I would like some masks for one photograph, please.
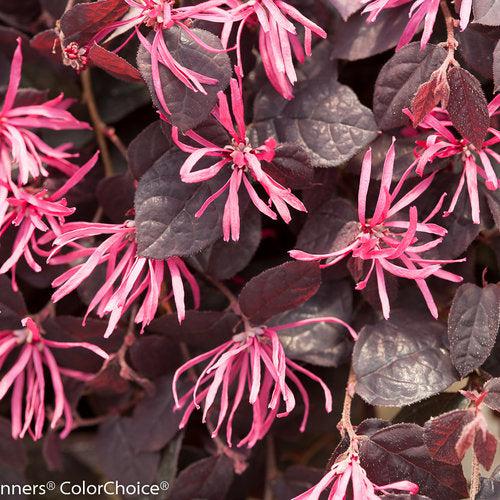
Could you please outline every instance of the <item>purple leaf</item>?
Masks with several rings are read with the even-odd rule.
[[[412,100],[421,84],[429,80],[432,73],[441,66],[446,56],[446,50],[441,47],[429,44],[421,51],[419,42],[414,42],[404,47],[393,56],[382,68],[376,81],[373,102],[373,108],[376,119],[382,130],[388,130],[406,125],[408,121],[407,117],[401,111],[410,106]]]
[[[286,331],[280,332],[280,339],[288,357],[315,365],[329,367],[337,367],[344,363],[352,350],[352,343],[345,328],[339,325],[328,323],[316,323]],[[338,317],[348,323],[350,322],[352,313],[352,285],[347,280],[324,282],[314,296],[302,305],[273,319],[273,324],[284,324],[310,318],[330,316]]]
[[[296,248],[311,253],[328,253],[343,248],[353,241],[359,230],[355,221],[357,218],[356,213],[351,203],[342,198],[334,197],[329,200],[310,213],[297,239]]]
[[[500,324],[500,287],[496,285],[488,285],[484,288],[468,283],[461,286],[456,293],[450,311],[448,322],[448,335],[450,343],[451,358],[454,364],[462,378],[466,376],[485,362],[493,348]]]
[[[233,480],[234,475],[232,462],[226,455],[220,454],[196,461],[180,472],[173,485],[169,497],[176,500],[191,500],[195,498],[202,498],[205,500],[220,500],[225,498]]]
[[[128,150],[128,155],[129,169],[136,180],[139,180],[153,165],[160,157],[170,149],[174,147],[173,143],[169,135],[164,132],[164,122],[157,120],[149,125],[136,136],[129,145]]]
[[[476,73],[487,79],[491,79],[493,74],[492,72],[493,60],[493,51],[497,42],[497,36],[490,36],[486,33],[481,32],[479,29],[473,29],[474,25],[470,25],[469,29],[457,33],[457,38],[459,42],[458,48],[460,53],[465,61],[467,66]]]
[[[61,30],[64,36],[64,41],[65,45],[71,42],[76,42],[79,46],[83,46],[90,42],[93,36],[103,28],[123,17],[129,11],[129,6],[121,0],[101,0],[94,2],[77,4],[69,10],[65,12],[60,21]]]
[[[481,148],[489,126],[490,120],[487,106],[487,102],[479,82],[472,74],[460,67],[452,67],[448,72],[448,81],[450,88],[448,104],[446,109],[449,113],[451,121],[460,134],[474,144],[477,148]]]
[[[377,484],[385,484],[402,480],[409,480],[419,485],[419,493],[427,495],[434,500],[458,500],[467,496],[467,484],[460,465],[450,465],[432,459],[424,442],[424,428],[414,424],[397,424],[378,431],[365,440],[361,441],[360,450],[361,464],[365,469],[370,480]]]
[[[405,5],[403,6],[382,11],[375,22],[369,24],[366,19],[367,15],[359,14],[351,17],[348,21],[344,22],[337,18],[335,22],[331,39],[333,47],[333,54],[336,58],[350,61],[354,61],[367,58],[386,51],[396,46],[408,21],[409,6]]]
[[[250,280],[240,293],[239,300],[241,310],[251,321],[255,325],[261,324],[273,316],[294,308],[305,302],[318,291],[320,284],[320,271],[317,264],[297,261],[292,261],[267,270]]]
[[[241,228],[240,239],[236,242],[232,241],[226,242],[219,240],[201,252],[193,256],[191,260],[208,275],[219,280],[225,280],[231,278],[246,267],[252,259],[261,241],[261,218],[260,213],[251,206],[244,213],[244,222]]]
[[[272,162],[263,164],[263,169],[275,180],[287,188],[294,189],[304,189],[310,187],[313,181],[314,174],[314,170],[311,164],[311,160],[307,152],[301,146],[294,144],[285,143],[278,145],[275,151],[275,157]]]
[[[473,4],[474,22],[481,25],[490,26],[500,26],[500,2],[497,0],[474,0]]]
[[[142,82],[142,78],[140,72],[128,62],[117,54],[106,49],[94,43],[94,44],[89,51],[89,56],[92,63],[97,66],[106,71],[116,78],[129,82]]]
[[[206,94],[199,92],[194,92],[187,87],[165,66],[160,65],[159,69],[161,84],[170,115],[163,110],[168,116],[172,124],[184,131],[194,128],[207,118],[217,102],[217,93],[228,86],[231,76],[231,67],[228,55],[223,52],[216,53],[207,51],[199,45],[179,27],[174,26],[163,32],[165,42],[173,58],[185,67],[191,70],[217,80],[217,84],[205,86]],[[150,90],[155,107],[162,108],[156,96],[151,73],[151,58],[149,52],[141,45],[137,57],[137,65]],[[223,49],[218,37],[207,31],[196,28],[190,28],[191,32],[206,44],[217,49]]]
[[[485,397],[484,402],[488,407],[495,411],[500,412],[500,378],[493,378],[488,381],[484,386],[484,390],[488,392],[487,396]]]
[[[14,292],[11,287],[11,281],[7,275],[0,275],[0,330],[7,329],[16,329],[20,327],[21,320],[28,315],[28,313],[22,294],[19,292]]]
[[[335,7],[345,21],[353,14],[362,8],[363,5],[362,0],[324,0],[329,3]]]
[[[498,466],[489,478],[481,477],[480,485],[480,489],[476,497],[476,500],[495,500],[499,498],[500,494],[500,466]]]
[[[417,402],[442,391],[457,380],[449,355],[443,346],[444,326],[426,315],[412,314],[408,311],[394,310],[389,321],[382,320],[372,325],[366,325],[361,331],[353,352],[353,367],[357,377],[356,392],[367,402],[374,405],[401,406]]]
[[[187,156],[180,151],[173,152],[168,151],[140,178],[135,197],[135,203],[138,251],[141,256],[157,259],[165,259],[172,256],[186,256],[199,252],[221,237],[222,197],[211,204],[200,218],[194,216],[208,197],[216,192],[220,185],[213,182],[205,182],[198,184],[188,184],[181,181],[179,174],[180,168]]]
[[[130,173],[117,174],[110,177],[106,177],[100,180],[96,190],[96,196],[107,218],[114,223],[122,223],[126,219],[131,217],[129,213],[133,207],[135,191],[134,181]]]
[[[459,457],[456,450],[456,445],[461,435],[463,428],[473,420],[474,416],[473,412],[466,410],[457,410],[442,414],[432,419],[425,424],[424,431],[424,441],[433,459],[453,465],[457,465],[461,463],[463,457]]]
[[[99,459],[99,463],[105,475],[111,480],[115,480],[125,485],[134,484],[138,482],[145,484],[152,484],[155,479],[160,460],[160,453],[136,450],[134,446],[134,440],[137,440],[137,432],[146,433],[148,429],[137,429],[131,422],[131,417],[114,417],[100,426],[96,443],[96,449]]]
[[[13,439],[11,435],[11,425],[9,420],[3,417],[0,417],[0,461],[1,469],[9,467],[17,471],[22,471],[27,465],[27,458],[24,446],[22,441]]]
[[[487,470],[491,468],[493,464],[496,452],[497,446],[497,439],[491,432],[487,431],[484,433],[480,430],[475,433],[473,448],[476,456],[480,464]]]
[[[315,167],[331,167],[338,166],[350,159],[375,138],[377,128],[371,111],[360,103],[354,93],[349,87],[336,83],[333,79],[320,78],[298,83],[295,87],[295,98],[291,101],[287,101],[277,94],[271,87],[267,86],[257,95],[254,106],[254,126],[261,141],[273,136],[283,143],[289,142],[302,146],[309,155]]]

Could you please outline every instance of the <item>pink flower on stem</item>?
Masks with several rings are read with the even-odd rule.
[[[390,307],[384,274],[386,272],[398,277],[414,280],[421,292],[432,315],[437,319],[438,311],[425,279],[432,276],[455,282],[463,281],[461,277],[442,269],[442,265],[461,261],[453,260],[441,260],[425,259],[421,254],[439,245],[447,232],[443,227],[429,222],[441,208],[445,194],[440,199],[435,207],[422,222],[418,222],[417,208],[412,205],[407,218],[401,212],[423,194],[430,185],[435,174],[430,175],[397,200],[406,179],[413,169],[413,165],[409,167],[394,189],[390,191],[395,156],[394,139],[385,159],[380,189],[376,206],[371,218],[366,217],[366,205],[371,173],[371,148],[367,151],[363,161],[358,194],[358,215],[359,219],[358,230],[351,243],[344,248],[330,253],[316,255],[297,250],[289,252],[292,257],[299,260],[312,261],[327,260],[321,267],[327,267],[335,264],[350,255],[355,259],[370,262],[369,271],[363,280],[357,283],[356,289],[361,290],[365,288],[374,270],[375,270],[380,300],[384,317],[389,319]],[[438,237],[419,244],[419,233]]]
[[[230,12],[232,19],[225,23],[222,38],[223,45],[227,46],[234,23],[239,21],[236,37],[236,46],[239,70],[243,75],[243,69],[241,55],[241,39],[244,26],[255,19],[260,26],[259,31],[259,50],[264,68],[271,84],[285,99],[293,99],[293,84],[298,80],[294,66],[293,55],[302,64],[306,56],[310,56],[312,52],[312,33],[322,38],[326,38],[327,34],[323,29],[307,18],[291,5],[280,0],[227,0],[226,3],[233,8]],[[294,22],[304,26],[304,47],[298,36]]]
[[[218,93],[219,103],[211,113],[232,137],[231,144],[221,147],[202,137],[193,131],[189,131],[184,134],[200,146],[194,147],[180,142],[178,129],[173,126],[172,135],[178,147],[190,155],[180,169],[181,179],[187,183],[203,182],[213,178],[226,166],[232,169],[231,177],[218,191],[208,198],[195,215],[201,217],[209,205],[228,190],[228,195],[223,214],[223,234],[225,242],[230,239],[238,241],[240,233],[240,222],[238,193],[242,182],[252,202],[260,212],[275,220],[278,215],[270,208],[273,204],[277,212],[286,223],[290,223],[291,217],[287,204],[300,211],[307,211],[301,201],[264,171],[261,162],[271,162],[275,154],[276,141],[272,138],[267,139],[262,147],[252,148],[246,135],[246,128],[244,120],[244,109],[241,85],[234,78],[230,82],[232,109],[236,124],[235,128],[226,95],[222,92]],[[213,165],[193,172],[193,168],[204,157],[213,157],[217,159]],[[252,180],[258,182],[269,197],[268,205],[261,199],[252,184]]]
[[[46,414],[46,382],[44,365],[48,368],[54,395],[54,406],[50,421],[51,428],[55,429],[64,416],[64,427],[59,437],[64,438],[71,432],[73,420],[70,405],[66,397],[61,375],[81,381],[88,381],[95,375],[75,370],[59,367],[52,353],[52,349],[61,349],[82,348],[92,352],[104,359],[108,358],[108,354],[95,345],[84,342],[58,342],[46,339],[42,336],[39,328],[33,319],[28,317],[22,321],[23,329],[0,331],[0,369],[4,366],[16,348],[20,347],[17,358],[0,380],[0,401],[12,387],[11,404],[11,423],[12,435],[14,439],[23,438],[27,432],[35,441],[42,437]]]
[[[88,307],[84,320],[95,309],[99,317],[110,315],[105,337],[109,337],[116,327],[120,319],[134,302],[142,296],[142,302],[135,317],[135,323],[142,323],[142,330],[154,319],[162,291],[162,286],[167,269],[170,274],[173,295],[180,323],[185,318],[184,291],[183,278],[189,283],[194,297],[195,307],[199,307],[200,295],[199,288],[194,277],[179,257],[171,257],[165,260],[156,260],[138,256],[137,250],[135,222],[130,220],[122,224],[112,224],[85,222],[67,223],[54,240],[55,249],[48,259],[50,263],[57,264],[79,262],[53,281],[52,285],[58,288],[54,293],[52,299],[54,303],[73,291],[88,278],[98,266],[104,265],[106,269],[105,281],[94,296]],[[81,245],[78,240],[104,236],[109,236],[102,243],[96,246]],[[68,253],[56,256],[65,246],[71,249]]]
[[[61,227],[66,217],[74,213],[75,209],[68,207],[64,197],[68,191],[78,184],[96,163],[98,158],[97,152],[87,163],[75,171],[71,177],[54,193],[50,193],[45,189],[38,189],[31,186],[16,186],[13,182],[1,184],[4,188],[5,197],[0,189],[0,238],[12,226],[18,227],[11,254],[0,267],[0,275],[11,271],[13,289],[17,290],[16,276],[15,269],[22,256],[30,268],[35,272],[41,272],[41,267],[33,257],[32,251],[45,258],[48,254],[40,248],[37,241],[39,236],[38,232],[47,232],[58,235],[61,231]],[[13,196],[8,196],[9,189]]]
[[[344,322],[334,317],[325,317],[299,321],[279,326],[249,328],[218,347],[188,361],[176,371],[173,381],[173,392],[177,410],[186,407],[180,426],[182,428],[186,425],[193,411],[200,408],[200,404],[204,402],[203,419],[204,423],[219,393],[219,412],[216,426],[211,437],[217,436],[225,420],[227,446],[232,446],[233,420],[242,400],[246,387],[248,392],[248,401],[252,408],[252,425],[247,435],[238,442],[238,448],[246,445],[249,449],[265,436],[275,419],[285,417],[295,408],[296,400],[289,384],[291,380],[300,394],[304,404],[304,414],[300,428],[301,433],[305,430],[309,411],[309,397],[305,388],[296,373],[300,373],[321,385],[325,396],[325,408],[328,413],[332,411],[332,397],[330,391],[324,382],[314,374],[287,358],[277,332],[282,330],[318,322],[326,322],[340,324],[346,327],[354,338],[358,338],[356,332]],[[208,360],[208,362],[197,379],[196,383],[186,394],[179,398],[177,390],[177,383],[181,375]]]
[[[480,209],[478,187],[478,176],[484,179],[487,190],[494,191],[499,188],[499,180],[492,164],[498,165],[500,161],[500,155],[491,147],[500,143],[500,131],[491,126],[488,131],[491,136],[484,141],[480,149],[475,146],[466,139],[456,137],[450,129],[453,127],[446,110],[436,107],[432,112],[428,114],[420,124],[419,128],[425,131],[433,131],[424,141],[416,141],[417,147],[415,151],[417,158],[415,162],[417,174],[423,175],[425,166],[436,158],[460,158],[462,166],[461,176],[456,190],[449,207],[444,213],[445,217],[454,211],[460,195],[466,183],[470,202],[473,223],[480,224]],[[498,110],[500,106],[500,93],[492,101],[488,106],[489,113],[491,117],[498,114]],[[406,108],[403,112],[412,118],[411,112]]]
[[[174,7],[175,0],[124,0],[130,7],[130,11],[122,20],[112,23],[97,33],[88,44],[89,48],[94,42],[98,43],[110,35],[110,38],[132,29],[132,33],[122,45],[114,51],[119,51],[136,35],[144,47],[151,55],[152,78],[156,95],[164,111],[169,114],[169,109],[165,100],[159,73],[160,65],[168,68],[176,78],[192,91],[207,94],[204,85],[213,85],[217,83],[216,79],[203,75],[184,66],[178,61],[173,56],[164,40],[163,32],[175,26],[186,33],[194,42],[207,51],[216,53],[227,51],[212,47],[199,38],[191,29],[192,20],[207,21],[217,23],[227,22],[230,18],[228,12],[219,7],[225,4],[226,0],[207,0],[191,6]],[[151,43],[139,30],[141,24],[154,29],[154,36]]]
[[[388,490],[406,491],[413,495],[418,493],[419,486],[409,481],[401,481],[381,486],[377,486],[368,479],[366,472],[360,464],[358,453],[352,449],[357,447],[351,445],[351,449],[339,458],[332,466],[319,483],[292,500],[319,500],[321,495],[325,490],[329,489],[329,499],[336,499],[340,500],[350,498],[353,500],[380,500],[376,492],[383,494],[389,494]]]
[[[48,176],[46,165],[55,168],[67,176],[73,175],[79,167],[67,160],[78,155],[67,153],[72,144],[65,144],[56,148],[52,148],[33,132],[33,129],[67,130],[80,129],[91,129],[88,124],[77,120],[66,110],[74,101],[64,98],[62,94],[56,98],[39,104],[16,106],[16,96],[18,96],[21,77],[22,60],[21,39],[18,39],[11,66],[9,83],[0,112],[0,183],[4,184],[14,182],[19,186],[27,184],[31,179],[36,179],[41,176]]]
[[[421,39],[421,49],[426,46],[432,34],[440,4],[440,0],[362,0],[362,3],[367,4],[363,12],[369,13],[367,21],[372,22],[376,21],[378,15],[384,10],[401,6],[413,2],[409,13],[410,19],[398,43],[397,50],[408,44],[413,38],[417,32],[422,22],[424,23],[423,33]],[[460,27],[462,31],[466,28],[469,22],[472,8],[472,0],[462,0],[460,12]]]

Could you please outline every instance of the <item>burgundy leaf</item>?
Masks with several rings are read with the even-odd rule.
[[[442,391],[457,380],[449,355],[443,346],[444,326],[428,317],[414,312],[396,310],[391,313],[391,320],[383,320],[371,325],[364,326],[355,345],[353,356],[353,367],[357,377],[356,392],[371,405],[400,406],[416,402]]]
[[[306,151],[301,147],[295,144],[284,143],[278,146],[275,151],[275,156],[272,162],[264,164],[264,169],[274,180],[290,189],[306,189],[312,185],[314,174],[314,170],[311,164],[311,159]]]
[[[287,101],[277,94],[271,86],[265,86],[257,96],[254,105],[254,126],[261,141],[273,136],[283,143],[294,143],[303,147],[310,156],[314,167],[333,167],[341,165],[361,150],[375,138],[377,128],[371,111],[360,103],[356,95],[349,87],[340,84],[331,78],[323,77],[301,82],[295,85],[295,98],[291,101]]]
[[[11,283],[9,277],[5,275],[0,275],[0,330],[12,328],[13,329],[19,328],[21,320],[28,315],[28,312],[22,294],[19,292],[14,292],[11,287]]]
[[[206,500],[220,500],[225,498],[233,479],[234,474],[231,460],[224,453],[199,460],[190,465],[179,474],[175,481],[169,497],[176,500],[191,500],[194,498],[202,498]]]
[[[493,378],[488,381],[484,386],[484,390],[488,392],[483,402],[490,408],[495,411],[500,412],[500,378]]]
[[[464,427],[473,420],[474,416],[472,411],[467,410],[455,410],[438,416],[432,419],[425,424],[424,431],[424,441],[432,458],[439,461],[454,465],[460,464],[463,457],[458,456],[456,450],[456,445]]]
[[[473,2],[474,22],[475,23],[487,26],[500,26],[500,3],[496,0],[476,0]]]
[[[206,94],[192,91],[173,74],[169,69],[162,65],[159,66],[160,82],[169,112],[168,116],[171,123],[183,131],[192,129],[207,119],[217,101],[217,93],[228,86],[231,76],[231,65],[228,55],[223,52],[214,52],[206,50],[197,43],[177,25],[163,31],[165,42],[173,58],[186,68],[218,81],[215,85],[205,85]],[[152,75],[150,54],[141,44],[137,57],[137,65],[150,91],[154,103],[157,108],[163,109],[156,96]],[[193,27],[190,32],[197,37],[205,44],[216,49],[223,49],[218,37],[208,31]]]
[[[478,148],[481,148],[489,126],[490,119],[487,106],[487,102],[479,82],[473,75],[463,68],[457,67],[452,67],[448,72],[448,80],[450,88],[450,93],[447,108],[452,122],[455,127],[462,136],[467,139]]]
[[[429,80],[433,72],[441,66],[446,56],[446,50],[442,47],[429,44],[421,51],[419,42],[414,42],[404,47],[393,56],[382,68],[376,81],[373,102],[373,110],[378,123],[382,130],[388,130],[402,126],[407,123],[407,117],[402,113],[403,109],[409,107],[413,98],[421,84]]]
[[[413,124],[415,128],[431,110],[439,103],[440,99],[438,95],[436,95],[437,82],[437,78],[432,78],[427,82],[423,83],[419,88],[411,104],[411,109],[413,116]]]
[[[455,295],[450,311],[448,322],[448,335],[450,342],[450,350],[453,363],[462,377],[464,377],[484,363],[493,348],[500,324],[500,287],[496,285],[488,285],[484,288],[468,283],[461,286]]]
[[[494,91],[497,92],[500,90],[500,40],[495,47],[495,49],[493,55],[493,71],[494,83],[495,87]]]
[[[101,0],[94,2],[77,4],[69,10],[65,12],[60,21],[61,30],[64,36],[64,44],[66,45],[71,42],[75,42],[80,46],[86,45],[99,30],[124,16],[129,11],[129,6],[121,0]]]
[[[92,63],[111,74],[113,76],[119,79],[130,82],[142,82],[143,80],[139,71],[124,59],[115,53],[111,52],[97,44],[94,43],[89,51],[89,56]]]
[[[139,180],[154,163],[165,153],[174,146],[170,136],[164,132],[164,122],[157,120],[149,125],[136,136],[129,145],[128,152],[129,169],[136,180]]]
[[[249,281],[240,293],[239,300],[241,310],[251,321],[255,325],[261,324],[273,316],[294,308],[305,302],[316,293],[320,285],[320,271],[317,264],[297,261],[292,261],[270,269],[260,274]]]
[[[351,15],[360,10],[363,5],[362,0],[324,0],[334,6],[340,14],[344,20],[347,20]]]
[[[96,190],[96,195],[100,205],[103,209],[105,215],[114,223],[123,223],[125,219],[130,218],[130,212],[133,208],[134,204],[135,187],[131,174],[127,172],[124,174],[117,174],[110,177],[106,177],[100,180]]]
[[[491,432],[487,431],[484,433],[479,430],[476,434],[474,440],[473,448],[476,456],[480,464],[487,470],[491,468],[493,464],[496,452],[497,446],[497,439]]]
[[[197,184],[188,184],[181,181],[179,171],[186,157],[185,153],[168,151],[140,178],[135,197],[135,203],[138,249],[141,256],[157,259],[163,259],[173,256],[184,256],[194,254],[202,250],[219,238],[221,234],[221,222],[223,211],[221,207],[223,201],[220,197],[208,207],[202,217],[194,217],[206,199],[220,188],[220,183],[208,182]]]
[[[461,466],[447,464],[432,459],[424,442],[424,428],[414,424],[397,424],[377,431],[366,440],[362,440],[360,448],[361,464],[365,469],[370,479],[377,484],[384,484],[401,480],[409,480],[419,485],[419,493],[427,495],[434,500],[458,500],[467,496],[467,484],[463,474]]]

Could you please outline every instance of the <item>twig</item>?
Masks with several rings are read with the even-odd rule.
[[[475,500],[476,496],[479,491],[480,485],[480,469],[479,462],[474,451],[473,452],[471,471],[470,497],[471,500]]]
[[[351,410],[352,402],[354,394],[354,389],[356,382],[356,377],[351,365],[345,392],[341,421],[339,423],[339,429],[343,437],[346,432],[349,437],[351,442],[355,441],[357,437],[351,422]]]
[[[71,9],[74,5],[75,4],[75,0],[68,0],[68,1],[65,8],[64,12],[66,12]]]
[[[455,19],[452,15],[446,0],[440,0],[440,6],[441,10],[445,19],[447,35],[446,48],[447,46],[448,54],[446,60],[446,67],[450,64],[458,64],[455,59],[454,54],[458,46],[458,42],[455,37],[454,33],[455,25]]]
[[[90,69],[87,69],[81,73],[81,79],[83,91],[83,96],[87,106],[93,126],[97,141],[101,154],[102,161],[104,166],[105,176],[108,177],[113,175],[113,167],[109,149],[106,139],[106,135],[104,131],[108,128],[101,118],[97,106],[93,90]]]
[[[270,434],[266,439],[266,474],[265,483],[264,500],[272,500],[274,496],[272,488],[272,482],[277,476],[279,472],[276,461],[276,454],[275,445],[273,437]]]

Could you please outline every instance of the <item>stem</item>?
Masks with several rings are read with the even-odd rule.
[[[446,44],[448,50],[448,54],[445,62],[449,63],[458,64],[455,59],[454,54],[458,46],[458,42],[455,37],[454,33],[455,25],[455,19],[452,14],[450,10],[446,0],[440,0],[440,6],[441,10],[445,19],[447,35],[447,39]]]
[[[81,73],[81,79],[83,90],[83,97],[86,103],[94,129],[98,145],[101,152],[101,156],[104,167],[105,176],[108,177],[113,175],[113,167],[109,149],[107,144],[105,131],[108,128],[101,118],[99,113],[94,94],[92,84],[91,73],[90,69],[87,69]]]
[[[473,456],[471,470],[470,500],[475,500],[475,499],[480,487],[480,467],[479,462],[474,451],[473,452]]]
[[[277,476],[279,472],[277,465],[276,458],[276,454],[275,445],[273,437],[270,434],[266,439],[266,469],[265,488],[263,500],[273,500],[274,496],[272,489],[272,482]]]
[[[75,0],[68,0],[68,1],[65,8],[64,12],[66,12],[71,9],[74,5],[75,4]]]
[[[356,383],[356,377],[354,372],[352,366],[351,366],[346,387],[344,400],[341,420],[339,423],[340,430],[343,437],[347,433],[349,437],[351,442],[355,441],[357,437],[351,422],[351,410],[352,402],[354,394],[354,387]]]

